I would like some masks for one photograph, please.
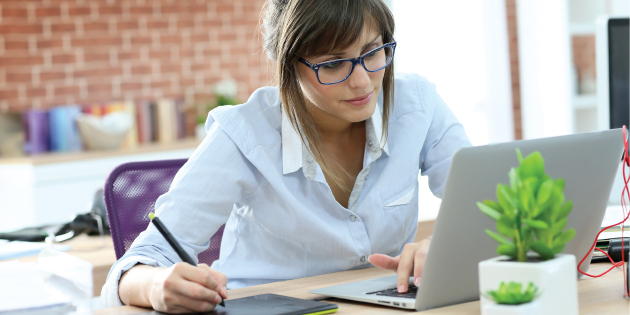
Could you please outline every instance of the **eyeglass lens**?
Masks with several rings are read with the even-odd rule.
[[[352,61],[340,61],[338,62],[334,62],[323,65],[319,68],[319,78],[320,82],[326,84],[341,81],[347,78],[352,70]],[[391,62],[393,55],[393,51],[392,47],[385,47],[371,52],[364,57],[364,62],[365,66],[368,71],[376,71],[385,67]]]

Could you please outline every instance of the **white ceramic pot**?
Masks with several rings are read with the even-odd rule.
[[[525,288],[531,281],[538,289],[538,297],[533,300],[539,302],[540,308],[531,314],[578,314],[577,270],[575,256],[566,254],[558,254],[555,258],[547,261],[533,262],[523,262],[507,261],[511,258],[505,256],[501,256],[486,260],[479,263],[479,284],[482,315],[498,314],[492,310],[498,305],[483,294],[488,291],[497,290],[502,282],[520,282]],[[506,313],[500,314],[530,314],[530,313]]]
[[[541,304],[539,300],[534,300],[534,301],[518,305],[505,305],[490,303],[483,305],[482,310],[482,314],[487,315],[533,315],[542,314],[542,309]]]

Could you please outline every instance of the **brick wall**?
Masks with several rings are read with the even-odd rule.
[[[185,98],[189,101],[210,98],[212,85],[224,78],[231,78],[237,81],[239,88],[238,99],[244,101],[256,88],[269,84],[269,66],[262,50],[258,26],[262,0],[0,0],[0,111],[19,111],[29,108],[43,108],[61,104],[94,102],[127,99]]]
[[[596,51],[595,42],[595,35],[576,35],[572,37],[572,44],[573,62],[576,69],[578,82],[583,84],[585,80],[590,80],[594,81],[596,78],[596,59],[595,55]],[[578,92],[587,93],[593,93],[593,91],[582,91],[578,83]]]
[[[520,92],[519,61],[518,46],[517,27],[516,4],[516,0],[506,0],[506,7],[509,45],[510,64],[512,91],[512,98],[514,130],[515,140],[522,139],[522,129]]]

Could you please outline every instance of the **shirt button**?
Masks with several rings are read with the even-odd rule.
[[[369,140],[368,142],[368,146],[371,147],[372,147],[374,143],[373,140]]]
[[[309,163],[313,162],[313,159],[310,155],[309,157],[308,155],[307,160]]]
[[[362,256],[360,259],[361,262],[365,262],[366,260],[366,256]]]
[[[367,174],[364,178],[364,180],[367,180],[369,176]]]
[[[350,219],[352,222],[356,221],[356,216],[352,215],[350,218]]]

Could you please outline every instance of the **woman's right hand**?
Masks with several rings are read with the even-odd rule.
[[[194,266],[183,262],[175,264],[169,268],[157,271],[148,289],[148,296],[152,307],[158,311],[170,313],[180,313],[205,312],[213,310],[221,300],[221,296],[227,300],[227,290],[226,288],[227,280],[226,276],[219,272],[212,269],[207,264],[201,264]]]

